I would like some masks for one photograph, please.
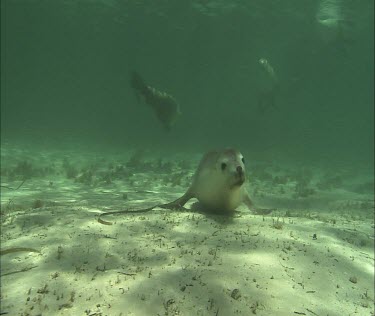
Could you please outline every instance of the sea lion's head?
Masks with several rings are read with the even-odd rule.
[[[265,66],[268,65],[268,60],[264,58],[260,58],[258,61],[261,66]]]
[[[219,155],[217,162],[218,168],[222,174],[226,177],[229,183],[230,188],[241,187],[246,180],[245,169],[245,161],[243,155],[237,150],[229,148],[231,149],[226,149],[222,151]]]
[[[273,77],[275,76],[274,71],[270,63],[267,59],[263,58],[260,58],[258,61],[259,64],[263,70],[264,71],[269,74],[269,75]]]

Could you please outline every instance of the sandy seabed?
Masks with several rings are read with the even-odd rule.
[[[268,215],[256,215],[241,205],[232,218],[193,211],[172,211],[159,209],[143,214],[126,214],[104,217],[114,225],[103,225],[97,221],[98,214],[108,210],[139,209],[173,200],[185,192],[199,159],[200,155],[181,156],[169,161],[147,155],[139,151],[109,156],[91,155],[63,152],[33,153],[15,148],[2,148],[1,174],[1,313],[12,315],[290,315],[374,315],[374,208],[373,179],[346,171],[338,172],[315,170],[304,167],[298,170],[272,164],[254,163],[248,170],[250,182],[246,184],[256,204],[277,209]],[[192,207],[193,201],[186,206]]]

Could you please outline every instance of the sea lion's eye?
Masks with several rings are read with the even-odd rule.
[[[243,164],[245,164],[245,159],[244,158],[240,159],[242,160]]]
[[[224,170],[225,170],[225,169],[227,165],[226,163],[221,163],[221,169]]]

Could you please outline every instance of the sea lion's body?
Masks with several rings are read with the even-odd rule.
[[[142,95],[144,102],[152,108],[161,123],[166,130],[170,130],[173,126],[181,112],[178,104],[174,97],[164,92],[158,90],[150,86],[146,85],[144,81],[141,77],[137,72],[133,72],[131,76],[131,86],[134,90],[138,97]]]
[[[247,204],[248,208],[252,207],[252,202],[244,186],[246,178],[245,171],[244,159],[241,153],[234,149],[227,149],[222,150],[212,151],[205,154],[201,160],[193,178],[191,185],[183,196],[172,202],[155,206],[147,209],[135,211],[138,212],[146,212],[158,207],[169,209],[181,209],[190,199],[195,198],[199,201],[202,209],[212,213],[231,215],[241,203]],[[121,211],[117,212],[110,212],[101,214],[101,216],[106,215],[125,213],[130,213],[130,211]],[[99,218],[99,221],[104,224],[111,224],[108,222],[104,221]]]
[[[202,207],[214,212],[223,213],[233,212],[245,200],[248,204],[249,199],[246,191],[243,185],[246,179],[244,161],[242,154],[236,150],[232,149],[208,152],[201,160],[199,165],[194,175],[192,183],[190,187],[185,195],[185,199],[195,198],[201,203]]]
[[[260,71],[261,69],[260,75],[258,79],[258,85],[259,89],[258,104],[259,110],[263,113],[267,111],[271,108],[276,108],[275,97],[279,89],[279,82],[273,67],[267,59],[261,58],[258,62],[260,66]]]

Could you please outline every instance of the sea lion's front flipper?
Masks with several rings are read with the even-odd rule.
[[[271,213],[271,212],[276,210],[276,208],[271,209],[269,208],[256,208],[253,203],[247,192],[244,194],[243,201],[243,202],[253,214],[260,215],[266,215]]]
[[[250,197],[247,192],[245,192],[243,198],[243,203],[247,206],[249,210],[253,210],[252,209],[254,205]]]
[[[184,205],[194,196],[189,192],[191,191],[188,191],[181,197],[172,202],[160,205],[157,206],[162,208],[174,210],[175,209],[184,209],[185,211]]]
[[[274,208],[253,208],[252,211],[253,214],[258,215],[267,215],[276,210],[278,209]]]

